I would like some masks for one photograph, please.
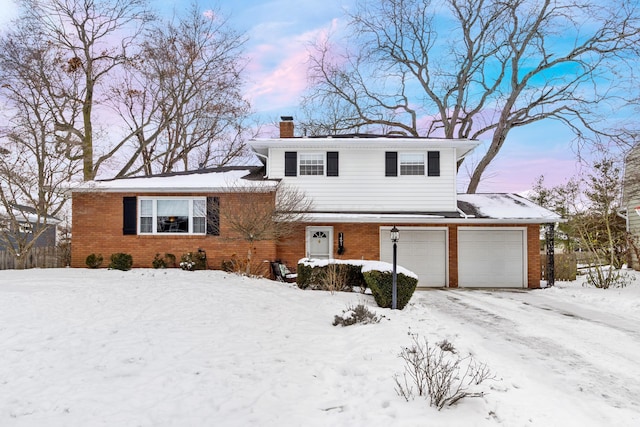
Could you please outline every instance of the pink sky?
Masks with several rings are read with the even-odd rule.
[[[353,5],[354,0],[307,0],[303,2],[291,0],[244,0],[240,2],[220,1],[222,13],[230,17],[230,22],[237,30],[245,32],[250,37],[244,52],[249,61],[246,68],[246,96],[251,102],[256,115],[263,121],[269,123],[283,115],[296,115],[300,98],[307,85],[307,60],[309,43],[324,37],[330,32],[340,31],[346,24],[344,9]],[[480,191],[495,192],[521,192],[530,188],[538,176],[544,175],[546,184],[555,185],[563,183],[577,171],[575,153],[571,149],[572,134],[551,123],[537,125],[511,134],[503,150],[491,166],[480,186]],[[184,7],[185,2],[178,0],[161,0],[152,4],[165,12]],[[14,16],[15,7],[12,0],[0,0],[3,15],[0,24],[5,23]],[[465,182],[467,178],[464,170],[460,172],[459,182]],[[209,3],[201,2],[203,8],[209,7]]]

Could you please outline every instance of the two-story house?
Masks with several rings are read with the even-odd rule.
[[[292,267],[302,257],[383,260],[392,261],[392,244],[388,235],[393,226],[399,228],[398,263],[418,274],[421,287],[495,287],[534,288],[540,286],[539,225],[559,220],[556,214],[514,194],[456,194],[457,163],[478,145],[478,141],[367,135],[293,138],[293,121],[282,121],[280,138],[252,140],[250,145],[264,166],[258,170],[249,168],[225,168],[146,178],[132,178],[88,183],[73,190],[73,266],[81,266],[88,253],[128,252],[133,254],[135,266],[148,266],[155,253],[171,250],[174,254],[200,246],[206,250],[214,268],[226,257],[240,250],[240,244],[227,236],[230,232],[219,214],[224,209],[243,209],[233,199],[244,186],[262,185],[277,200],[276,183],[301,189],[313,203],[298,234],[279,242],[258,242],[255,255],[268,260],[281,259]],[[163,222],[170,215],[182,218],[182,229],[177,233],[164,229]],[[217,213],[206,212],[212,199],[216,200]],[[215,235],[208,232],[210,222],[216,222]]]

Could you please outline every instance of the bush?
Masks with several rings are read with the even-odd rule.
[[[392,292],[393,276],[391,272],[385,272],[374,270],[363,272],[365,281],[370,289],[378,306],[385,308],[391,308],[392,302]],[[402,273],[397,273],[397,309],[403,309],[411,298],[416,288],[418,280]]]
[[[299,288],[304,289],[311,288],[311,289],[332,291],[352,291],[354,287],[366,288],[366,283],[362,273],[362,265],[357,265],[348,261],[332,262],[323,265],[310,265],[305,262],[300,262],[297,267],[297,277],[296,281]]]
[[[103,260],[103,256],[100,254],[91,253],[93,254],[88,255],[85,261],[86,265],[90,268],[95,269],[99,268],[102,264]]]
[[[586,285],[588,285],[603,289],[616,288],[622,288],[634,281],[636,277],[608,266],[594,266],[587,271]]]
[[[440,410],[446,405],[451,406],[466,397],[482,397],[484,392],[471,391],[470,387],[479,385],[487,379],[496,379],[485,364],[478,364],[471,355],[464,357],[457,356],[452,344],[444,341],[436,346],[430,346],[426,339],[422,342],[418,340],[417,335],[413,335],[413,344],[403,349],[399,356],[405,363],[405,370],[402,376],[395,374],[396,392],[408,401],[414,397],[414,387],[419,396],[429,397],[430,405]]]
[[[192,252],[186,253],[181,256],[180,268],[184,270],[190,271],[199,270],[205,270],[207,266],[206,261],[206,253],[203,251]]]
[[[110,256],[111,261],[109,265],[109,269],[115,269],[123,271],[127,271],[131,269],[133,262],[132,255],[124,253],[115,253]]]
[[[342,327],[353,325],[357,323],[366,324],[377,323],[381,320],[375,313],[371,311],[364,304],[359,304],[356,306],[349,306],[343,311],[342,315],[335,315],[334,319],[333,326],[341,325]]]
[[[157,269],[162,268],[176,267],[176,259],[175,255],[166,252],[162,258],[157,252],[152,262],[152,266]]]

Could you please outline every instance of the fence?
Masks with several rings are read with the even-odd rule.
[[[65,266],[61,250],[56,247],[38,247],[32,249],[27,257],[25,268],[56,268]],[[0,270],[22,268],[22,264],[8,251],[0,251]]]
[[[570,253],[566,254],[562,253],[560,254],[554,254],[554,276],[556,281],[571,281],[576,280],[577,270],[577,257],[575,253]],[[547,260],[547,254],[541,254],[541,264],[542,280],[546,280]]]

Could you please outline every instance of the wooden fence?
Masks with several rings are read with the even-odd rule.
[[[561,253],[559,254],[554,254],[554,275],[556,281],[571,281],[576,280],[577,270],[577,258],[575,253],[569,253],[567,254]],[[542,280],[546,280],[547,260],[547,254],[541,254],[541,264]]]
[[[53,268],[64,267],[64,260],[60,250],[56,247],[39,247],[37,248],[33,248],[27,257],[26,268]],[[17,260],[9,251],[0,251],[0,270],[22,268],[22,263]]]

